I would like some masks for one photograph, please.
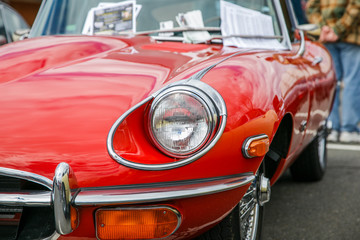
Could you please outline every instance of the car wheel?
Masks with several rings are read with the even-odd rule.
[[[259,240],[261,234],[264,209],[264,204],[270,200],[270,181],[264,175],[264,168],[262,164],[259,170],[254,181],[251,185],[242,199],[226,218],[225,218],[216,226],[196,239],[201,240],[234,240],[232,239],[241,240]]]
[[[318,181],[322,179],[324,175],[326,170],[327,160],[327,156],[326,143],[327,145],[326,136],[326,129],[318,133],[317,137],[309,144],[290,168],[291,173],[294,180],[301,181]]]

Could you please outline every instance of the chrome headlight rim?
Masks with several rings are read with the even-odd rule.
[[[196,88],[189,86],[174,86],[163,91],[158,94],[154,99],[152,103],[149,111],[148,120],[148,131],[151,139],[154,145],[162,152],[167,155],[171,157],[180,159],[187,158],[195,154],[205,147],[211,140],[215,133],[215,130],[219,121],[219,114],[216,107],[214,103],[207,94],[200,90]],[[182,152],[178,151],[173,151],[164,145],[157,139],[156,135],[152,126],[152,122],[156,109],[163,100],[174,94],[183,94],[191,97],[198,102],[204,107],[208,121],[208,129],[201,143],[191,150]]]
[[[192,78],[183,80],[170,85],[139,102],[119,117],[112,126],[108,134],[107,141],[107,149],[110,156],[113,160],[126,167],[139,170],[152,171],[161,171],[174,169],[185,166],[197,160],[205,155],[210,150],[214,147],[221,137],[225,129],[227,121],[227,111],[225,102],[221,95],[211,86],[201,81]],[[158,164],[153,164],[147,163],[145,158],[143,163],[135,162],[125,158],[115,152],[113,141],[115,133],[119,125],[134,111],[144,105],[148,105],[160,94],[170,88],[175,86],[188,87],[199,89],[211,99],[219,113],[219,121],[215,130],[214,135],[203,148],[193,155],[186,158],[171,162]]]

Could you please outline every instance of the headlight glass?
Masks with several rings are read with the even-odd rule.
[[[212,132],[214,123],[212,117],[211,109],[203,99],[194,93],[186,91],[173,91],[175,92],[170,92],[159,98],[154,100],[150,114],[150,124],[152,137],[155,143],[162,151],[171,156],[176,157],[185,157],[199,150],[208,140]]]

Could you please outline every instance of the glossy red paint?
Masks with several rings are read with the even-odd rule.
[[[114,39],[90,38],[90,42],[114,47],[91,57],[80,58],[67,64],[53,60],[50,64],[38,69],[32,73],[20,78],[16,71],[12,79],[1,85],[2,96],[0,105],[4,106],[1,110],[1,124],[9,127],[1,129],[1,140],[0,155],[3,160],[1,167],[14,168],[35,173],[52,179],[55,168],[59,162],[68,162],[76,174],[80,187],[85,187],[134,184],[139,183],[160,182],[166,179],[173,181],[194,178],[194,169],[205,167],[205,171],[196,174],[196,178],[201,178],[235,174],[235,170],[213,169],[206,166],[217,164],[219,157],[213,155],[211,162],[206,157],[190,166],[163,172],[151,172],[144,175],[142,171],[126,168],[111,159],[106,151],[106,138],[112,123],[129,108],[166,84],[189,77],[196,72],[230,54],[223,52],[220,46],[211,46],[199,52],[183,53],[142,50],[142,44],[149,44],[150,38],[131,40]],[[47,59],[47,53],[40,50],[45,46],[33,47],[46,41],[42,38],[38,40],[30,40],[14,44],[38,54],[34,59]],[[66,55],[65,50],[70,54],[74,50],[71,46],[71,37],[48,37],[57,50],[58,40],[65,43],[61,57]],[[21,50],[10,54],[6,53],[9,58],[3,62],[5,67],[15,65],[15,55],[23,54]],[[136,52],[132,54],[123,52],[123,46],[130,46]],[[10,70],[4,68],[0,70],[8,79]],[[241,158],[241,139],[237,147],[237,155]],[[139,135],[144,136],[144,127],[137,129]],[[244,171],[256,171],[251,164]],[[81,38],[73,38],[76,43],[82,44]],[[160,156],[157,150],[151,149],[154,156]],[[143,138],[137,145],[141,146],[146,143]],[[25,59],[23,64],[31,63],[30,59]],[[114,48],[117,40],[120,48]],[[221,156],[231,159],[233,156]],[[75,43],[74,48],[80,48]],[[141,73],[135,69],[141,68]],[[202,162],[208,162],[204,167]],[[86,40],[84,45],[90,44]],[[20,167],[17,162],[23,163]]]
[[[218,62],[240,50],[233,48],[224,48],[220,45],[205,45],[195,46],[187,44],[163,45],[147,37],[124,38],[94,37],[45,37],[23,41],[3,47],[0,56],[0,126],[7,126],[0,128],[0,166],[35,173],[52,179],[57,165],[62,162],[68,162],[74,171],[80,188],[84,188],[165,182],[215,177],[250,172],[255,173],[261,164],[262,158],[245,159],[242,153],[242,145],[247,137],[266,133],[271,141],[284,115],[289,114],[293,121],[292,140],[288,157],[282,160],[272,180],[273,184],[307,144],[329,112],[335,86],[334,74],[328,54],[324,48],[311,42],[306,43],[307,51],[303,57],[296,57],[297,45],[290,51],[254,51],[241,53],[222,62]],[[225,100],[228,113],[228,119],[225,130],[218,143],[204,156],[191,164],[175,169],[163,171],[146,171],[127,168],[114,161],[107,152],[106,139],[112,125],[126,111],[156,91],[171,83],[188,78],[203,69],[215,63],[219,63],[201,79],[218,91]],[[191,237],[211,227],[223,218],[239,201],[245,192],[246,186],[235,190],[206,196],[160,203],[174,207],[182,213],[184,220],[179,231],[169,239],[180,239],[180,234]],[[176,160],[165,156],[152,145],[145,126],[147,109],[145,105],[132,113],[117,130],[114,141],[116,151],[132,161],[152,163],[162,163]],[[80,225],[71,235],[62,237],[75,239],[94,238],[95,234],[93,219],[94,207],[79,208]],[[298,131],[303,120],[312,122],[305,132]],[[323,57],[324,61],[314,67],[312,63],[315,57]],[[194,214],[202,217],[193,219]],[[222,205],[216,204],[221,199]]]

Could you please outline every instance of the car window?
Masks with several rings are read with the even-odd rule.
[[[3,11],[1,4],[0,6],[0,45],[2,45],[6,43],[7,43],[6,32],[4,23],[3,18],[3,14],[1,13],[3,13],[2,9]]]
[[[44,2],[31,31],[30,36],[33,37],[44,35],[75,34],[81,34],[87,17],[91,9],[103,3],[117,3],[125,1],[113,0],[104,1],[100,0],[87,0],[84,6],[83,1],[73,0],[62,1],[58,0],[48,0]],[[177,24],[175,17],[179,14],[195,10],[200,10],[206,27],[219,27],[221,23],[220,18],[220,0],[137,0],[136,4],[140,6],[139,14],[137,14],[136,23],[136,32],[158,29],[161,23],[170,20],[174,22],[174,28]],[[273,18],[274,30],[276,35],[281,35],[279,23],[274,8],[273,0],[229,0],[228,2],[254,10],[258,11],[264,14],[269,15]]]
[[[277,14],[276,14],[272,0],[250,0],[252,1],[244,0],[226,0],[228,1],[247,8],[255,10],[267,15],[271,16],[273,19],[274,28],[276,36],[277,35],[281,35],[281,30],[279,23],[279,19],[277,19]]]
[[[27,24],[20,15],[13,11],[13,10],[6,7],[4,7],[3,10],[4,17],[6,20],[6,30],[8,35],[11,39],[12,40],[13,33],[17,30],[25,29],[29,28]]]

